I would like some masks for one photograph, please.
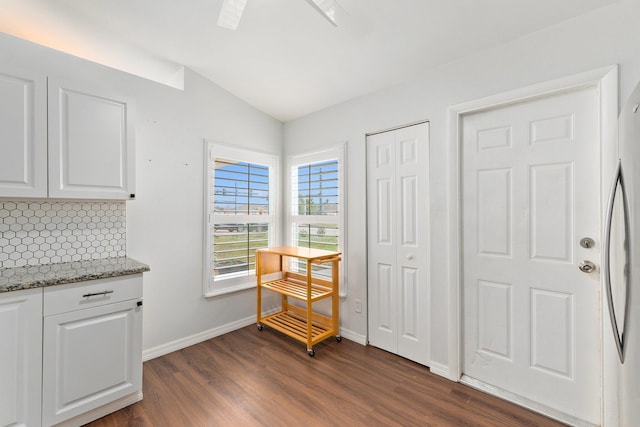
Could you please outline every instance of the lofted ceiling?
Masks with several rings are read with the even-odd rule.
[[[338,0],[337,27],[333,26],[304,0],[248,0],[238,29],[234,31],[215,25],[223,0],[0,0],[0,31],[117,68],[177,86],[182,65],[189,68],[278,120],[287,121],[365,94],[407,81],[428,69],[503,43],[621,0]]]

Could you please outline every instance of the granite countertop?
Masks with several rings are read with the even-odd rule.
[[[147,265],[128,257],[116,257],[102,259],[53,264],[0,269],[0,293],[15,291],[26,289],[51,286],[84,281],[122,276],[150,271]]]

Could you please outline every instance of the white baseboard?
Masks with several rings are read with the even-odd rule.
[[[355,342],[362,345],[367,345],[367,340],[366,335],[359,334],[357,333],[341,327],[340,332],[341,336],[345,338]]]
[[[183,338],[176,340],[148,349],[144,350],[142,356],[144,362],[164,355],[199,343],[256,323],[256,316],[250,316],[245,318]],[[347,329],[341,328],[340,331],[342,337],[350,340],[362,345],[366,345],[367,341],[366,336],[361,334],[356,333]],[[278,310],[275,309],[265,313],[267,315]]]
[[[542,404],[520,396],[510,392],[488,384],[470,377],[463,375],[460,381],[463,384],[486,393],[496,396],[502,399],[513,403],[561,422],[570,426],[581,427],[596,427],[595,425],[575,417],[572,415],[564,413],[556,409],[548,407]]]
[[[75,427],[83,425],[98,419],[109,414],[117,411],[130,405],[142,400],[143,398],[142,390],[134,393],[97,408],[72,418],[56,425],[56,427]]]
[[[164,355],[199,343],[215,337],[220,336],[233,331],[256,323],[256,316],[254,315],[218,327],[203,331],[199,333],[166,343],[143,351],[143,361],[147,361]]]
[[[439,376],[444,377],[450,380],[452,379],[449,376],[449,369],[447,365],[446,365],[431,361],[429,366],[430,370],[430,372]]]

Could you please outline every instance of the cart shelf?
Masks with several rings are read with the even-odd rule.
[[[290,297],[305,301],[309,300],[307,292],[307,284],[288,279],[279,279],[262,284],[262,287]],[[311,294],[310,301],[316,301],[331,296],[334,291],[330,288],[329,288],[311,283]]]
[[[306,317],[291,311],[280,312],[261,319],[263,324],[300,341],[306,342],[308,331]],[[334,335],[331,326],[317,322],[312,322],[312,345],[317,343],[329,337]]]

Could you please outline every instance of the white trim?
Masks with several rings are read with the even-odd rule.
[[[610,142],[616,133],[617,123],[617,82],[618,66],[614,65],[558,79],[451,106],[448,110],[448,134],[449,150],[448,154],[449,184],[448,216],[450,220],[449,225],[449,241],[451,242],[449,252],[449,266],[448,335],[449,339],[448,348],[449,380],[459,381],[462,374],[462,330],[461,271],[462,265],[461,218],[460,163],[461,123],[462,115],[547,96],[571,90],[595,86],[600,93],[601,141],[600,139],[603,179],[609,176],[607,163],[615,150],[615,145]]]
[[[375,135],[382,133],[390,132],[398,130],[405,128],[430,122],[430,120],[426,119],[425,120],[421,120],[410,123],[400,125],[384,129],[366,133],[364,137],[367,137]]]
[[[142,356],[143,363],[145,362],[188,347],[245,327],[256,324],[256,316],[252,315],[236,321],[210,329],[176,340],[151,348],[144,350]],[[367,345],[366,336],[347,329],[341,328],[340,335],[344,338],[354,342],[365,346]],[[265,312],[265,316],[274,313],[280,308],[276,308]]]
[[[221,295],[225,295],[246,290],[256,288],[256,282],[254,276],[250,276],[242,275],[248,281],[245,283],[240,283],[236,285],[232,286],[225,286],[225,288],[209,290],[202,295],[206,298],[215,297]]]
[[[601,135],[602,141],[615,140],[615,148],[604,146],[601,152],[601,188],[600,192],[603,223],[606,217],[605,213],[608,194],[618,157],[617,143],[618,139],[618,68],[607,74],[602,80],[600,85],[601,115]],[[602,276],[601,292],[602,346],[601,350],[602,364],[602,414],[601,421],[603,427],[615,426],[619,425],[618,413],[619,409],[618,394],[613,392],[617,387],[616,379],[608,369],[607,362],[611,362],[606,357],[608,353],[607,343],[610,343],[610,326],[606,314],[608,309],[604,292],[604,278]],[[605,227],[603,225],[601,233],[601,242],[604,242]],[[618,359],[614,358],[612,362],[617,371],[618,365]],[[600,266],[605,253],[602,250]]]
[[[58,424],[56,424],[56,427],[72,427],[84,425],[117,411],[142,400],[143,398],[143,393],[141,390],[89,411],[74,417]]]
[[[431,361],[429,365],[430,372],[436,375],[449,379],[450,373],[449,374],[449,369],[447,365]]]
[[[366,335],[363,335],[353,331],[341,327],[340,330],[340,334],[342,337],[361,345],[366,346],[367,344],[367,339]]]
[[[492,395],[520,406],[571,426],[580,427],[595,427],[595,425],[570,415],[507,391],[467,376],[463,375],[460,381],[463,384],[475,389]]]
[[[256,315],[252,315],[236,321],[210,329],[185,337],[148,349],[144,350],[142,355],[143,361],[147,361],[182,349],[208,340],[256,323]]]

